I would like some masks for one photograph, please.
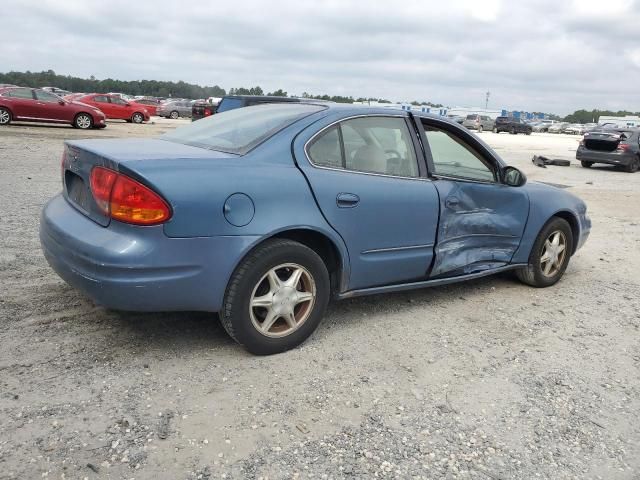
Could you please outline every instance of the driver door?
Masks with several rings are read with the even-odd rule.
[[[529,199],[525,189],[506,185],[500,182],[499,170],[501,166],[468,132],[461,132],[456,128],[433,119],[419,119],[431,174],[440,198],[440,217],[434,261],[430,278],[458,276],[475,273],[500,267],[509,264],[520,243],[529,214]]]

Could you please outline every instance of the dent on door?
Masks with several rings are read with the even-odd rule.
[[[529,202],[527,195],[520,189],[500,185],[439,180],[434,182],[440,195],[441,212],[434,264],[431,271],[431,277],[462,275],[499,267],[509,263],[520,242],[528,216]]]

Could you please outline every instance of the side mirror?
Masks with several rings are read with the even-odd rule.
[[[64,105],[67,103],[63,100],[59,100],[58,104],[59,103],[60,105]]]
[[[508,166],[503,169],[503,180],[505,184],[510,186],[517,187],[524,185],[526,183],[527,179],[524,173],[515,167],[511,166]]]

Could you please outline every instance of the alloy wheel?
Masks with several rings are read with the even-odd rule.
[[[285,263],[272,268],[259,280],[253,290],[250,300],[250,315],[253,326],[263,335],[274,338],[284,337],[299,329],[308,318],[313,310],[316,297],[316,287],[314,279],[308,270],[300,265],[293,263]]]
[[[86,129],[90,127],[91,125],[91,119],[88,115],[80,114],[76,119],[76,124],[78,128],[82,129]]]
[[[179,118],[179,113],[176,111],[172,111],[170,114],[170,118],[172,119],[176,119]]]
[[[0,125],[4,125],[9,123],[10,121],[10,115],[8,111],[4,109],[0,109]]]
[[[139,113],[135,113],[132,119],[134,123],[142,123],[143,121],[143,116]]]
[[[540,267],[544,276],[549,277],[555,276],[562,268],[566,254],[566,249],[567,241],[563,232],[559,230],[554,230],[544,242],[542,254],[540,257]]]

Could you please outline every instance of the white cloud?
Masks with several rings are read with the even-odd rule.
[[[281,88],[296,95],[303,92],[382,97],[394,100],[427,100],[451,105],[480,104],[486,91],[491,90],[490,105],[499,108],[538,110],[565,113],[578,108],[606,108],[640,110],[640,92],[616,85],[639,85],[640,1],[623,0],[564,2],[553,0],[530,0],[526,2],[502,2],[498,0],[455,0],[439,3],[411,0],[399,3],[346,0],[271,1],[245,0],[206,2],[163,0],[111,0],[107,2],[92,0],[4,0],[2,9],[17,21],[3,23],[3,43],[0,49],[0,71],[54,69],[57,73],[100,78],[179,80],[208,85],[217,84],[225,88],[261,85],[266,91]]]

